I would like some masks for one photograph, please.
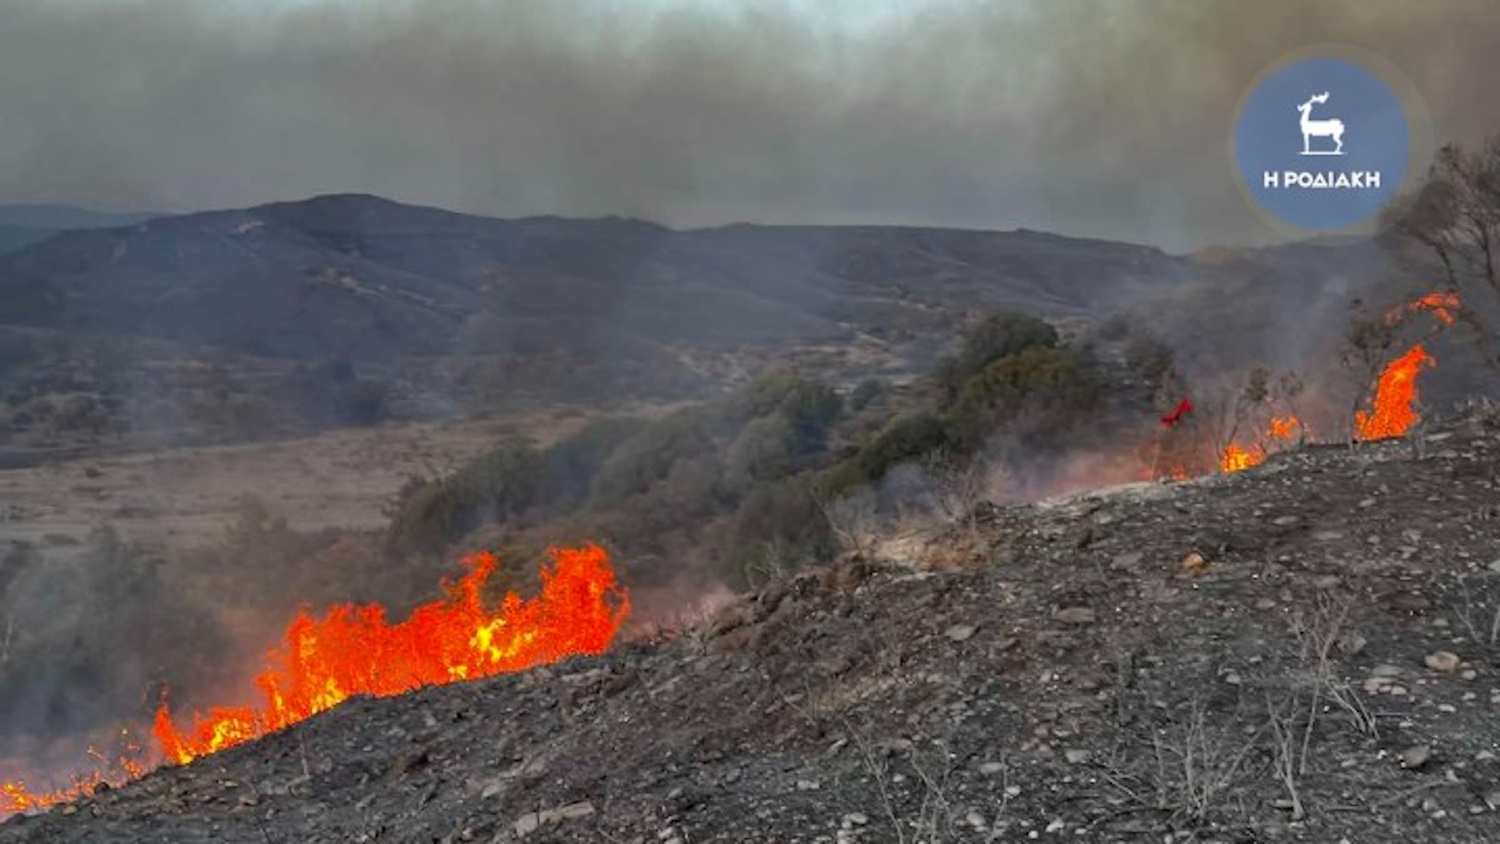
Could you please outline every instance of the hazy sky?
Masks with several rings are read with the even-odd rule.
[[[0,202],[47,201],[171,211],[238,206],[351,190],[498,216],[630,214],[682,226],[732,222],[867,222],[1042,229],[1147,242],[1178,250],[1213,242],[1250,243],[1272,235],[1234,187],[1228,140],[1234,104],[1259,69],[1289,50],[1327,40],[1373,48],[1405,71],[1429,102],[1440,140],[1500,131],[1500,107],[1488,89],[1500,65],[1500,4],[1492,0],[928,0],[0,0]]]

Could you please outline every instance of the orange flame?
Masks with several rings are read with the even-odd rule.
[[[206,716],[195,714],[191,728],[179,727],[164,701],[156,713],[153,732],[166,759],[183,764],[295,724],[357,695],[392,696],[422,687],[516,671],[581,654],[605,652],[630,610],[629,592],[618,583],[606,551],[595,545],[550,550],[552,565],[541,568],[541,593],[528,601],[508,592],[496,607],[487,610],[479,595],[499,564],[494,555],[483,551],[465,559],[468,571],[457,583],[445,582],[446,598],[417,607],[404,622],[388,623],[383,607],[342,605],[331,608],[318,619],[301,612],[288,627],[279,646],[269,651],[256,683],[263,699],[259,706],[212,708]],[[88,795],[101,783],[115,784],[138,777],[146,770],[138,747],[111,767],[97,752],[89,751],[102,765],[93,773],[73,777],[71,787],[45,792],[32,791],[21,781],[0,783],[0,815],[43,809]]]
[[[1377,381],[1369,410],[1356,411],[1356,430],[1359,439],[1368,441],[1403,436],[1420,418],[1415,408],[1418,397],[1417,378],[1423,367],[1436,367],[1436,360],[1428,354],[1423,344],[1418,343],[1400,357],[1389,363],[1381,373]]]
[[[1235,472],[1244,470],[1260,464],[1266,459],[1266,454],[1260,446],[1245,447],[1238,444],[1231,444],[1224,449],[1220,459],[1220,469],[1224,472]]]
[[[207,716],[195,715],[192,730],[178,728],[164,702],[157,713],[153,731],[168,758],[182,763],[249,741],[321,713],[356,695],[392,696],[422,687],[516,671],[579,654],[598,654],[606,649],[629,611],[629,594],[617,584],[606,551],[591,544],[580,549],[553,549],[554,568],[543,567],[541,594],[527,602],[510,592],[493,612],[483,608],[479,593],[498,564],[494,555],[483,551],[466,559],[469,572],[455,584],[446,584],[447,598],[419,607],[403,623],[388,624],[381,606],[336,606],[318,620],[301,613],[288,627],[280,647],[267,654],[267,668],[255,679],[264,701],[259,707],[215,707]]]
[[[1429,312],[1446,326],[1452,326],[1456,320],[1456,312],[1461,308],[1461,301],[1456,293],[1439,291],[1430,293],[1392,309],[1385,317],[1387,323],[1394,324],[1400,321],[1405,315],[1422,312]]]
[[[32,790],[21,780],[0,782],[0,819],[11,814],[41,810],[73,801],[92,793],[102,784],[117,784],[122,781],[137,778],[145,773],[146,766],[138,760],[142,751],[130,738],[128,731],[122,731],[121,736],[124,743],[120,758],[112,762],[92,747],[87,753],[99,762],[99,767],[89,773],[72,775],[70,787],[38,792]]]
[[[1238,472],[1261,464],[1267,459],[1273,445],[1280,443],[1288,443],[1298,438],[1300,432],[1305,433],[1307,429],[1301,419],[1292,413],[1282,416],[1273,416],[1268,423],[1266,433],[1249,445],[1232,443],[1226,447],[1220,455],[1219,466],[1222,472]]]

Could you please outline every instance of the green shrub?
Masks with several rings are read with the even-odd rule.
[[[646,423],[630,417],[608,417],[594,421],[576,433],[553,444],[543,454],[544,471],[539,501],[550,512],[564,512],[581,504],[587,499],[593,480],[610,455],[626,441],[641,432]]]
[[[590,485],[590,505],[598,507],[617,505],[630,496],[644,492],[670,472],[676,461],[714,452],[714,444],[700,427],[698,420],[691,411],[682,411],[664,419],[650,424],[618,445],[603,462]]]
[[[388,534],[388,541],[395,550],[433,552],[460,538],[485,522],[515,514],[535,503],[541,486],[543,467],[541,455],[527,442],[514,442],[502,446],[467,464],[451,475],[404,487],[395,508]]]
[[[795,425],[782,412],[758,418],[748,422],[724,452],[724,470],[729,483],[738,488],[784,476],[794,469],[801,445]]]
[[[835,552],[837,547],[829,524],[812,490],[812,478],[805,474],[758,486],[746,495],[732,515],[723,539],[730,545],[721,552],[728,560],[730,573],[742,576],[747,567],[771,554],[781,562],[824,558]]]
[[[1099,388],[1094,378],[1081,364],[1076,355],[1065,349],[1032,348],[993,362],[965,382],[948,418],[955,444],[961,452],[972,453],[998,431],[1013,435],[1023,442],[1035,444],[1055,442],[1095,410],[1099,399]]]
[[[889,469],[901,463],[916,459],[948,446],[950,442],[949,432],[943,422],[933,414],[919,414],[898,419],[858,452],[854,459],[861,476],[868,482],[875,482],[881,479]]]
[[[1028,315],[1013,313],[1000,313],[987,317],[967,331],[956,354],[940,362],[936,378],[950,398],[955,397],[966,381],[996,361],[1034,348],[1049,349],[1058,347],[1060,339],[1055,329],[1045,321]]]

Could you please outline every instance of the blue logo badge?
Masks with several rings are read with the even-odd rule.
[[[1409,118],[1397,93],[1379,75],[1356,61],[1330,57],[1309,57],[1267,73],[1243,101],[1237,119],[1234,148],[1239,175],[1252,198],[1274,217],[1298,229],[1327,232],[1347,230],[1372,223],[1383,206],[1398,192],[1410,168],[1413,141]]]

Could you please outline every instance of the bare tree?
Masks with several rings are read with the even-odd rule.
[[[1455,144],[1443,147],[1420,189],[1395,201],[1385,212],[1392,238],[1387,242],[1423,272],[1437,269],[1446,290],[1461,295],[1463,303],[1456,317],[1472,330],[1488,364],[1500,372],[1500,361],[1494,353],[1495,335],[1484,314],[1494,314],[1500,307],[1500,136],[1495,136],[1471,150]]]

